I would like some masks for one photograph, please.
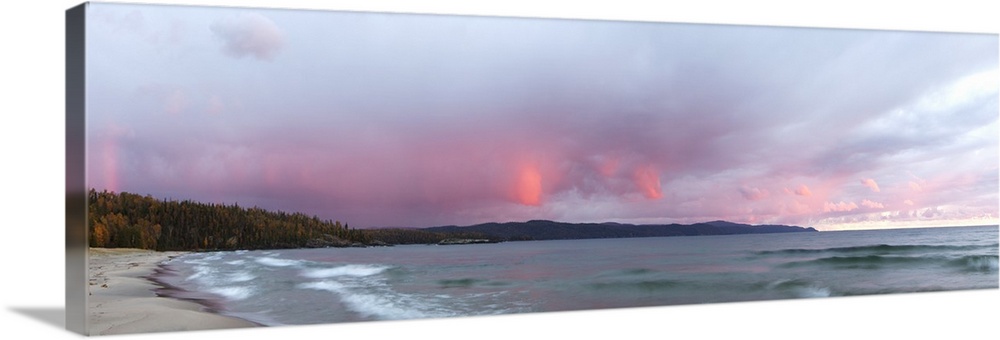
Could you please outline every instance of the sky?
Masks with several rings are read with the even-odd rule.
[[[690,223],[723,219],[739,223],[808,225],[821,230],[996,224],[1000,215],[1000,154],[998,136],[998,35],[652,23],[109,4],[91,3],[87,30],[87,181],[95,189],[305,213],[362,227],[418,227],[545,219],[573,222]]]

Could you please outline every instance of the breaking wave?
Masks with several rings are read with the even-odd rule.
[[[258,263],[268,266],[277,267],[281,267],[296,266],[305,262],[301,260],[291,260],[283,259],[272,257],[260,257],[253,260]]]
[[[964,251],[993,248],[997,248],[998,244],[985,245],[898,245],[878,244],[877,245],[826,248],[810,249],[799,249],[801,248],[761,251],[755,252],[756,255],[776,255],[799,254],[840,253],[844,254],[859,253],[891,254],[896,253],[931,252],[956,251]]]
[[[207,291],[224,297],[231,300],[243,300],[251,296],[253,291],[250,287],[235,286],[231,287],[213,287],[208,289]]]
[[[808,281],[800,279],[796,279],[792,280],[780,280],[769,283],[766,286],[767,289],[787,293],[799,298],[806,298],[829,297],[833,295],[830,288],[818,285]]]
[[[349,264],[332,268],[314,269],[304,270],[301,275],[308,278],[330,278],[340,276],[345,276],[362,277],[380,274],[391,267],[386,266],[372,265]]]
[[[998,271],[998,256],[994,255],[976,255],[972,256],[968,256],[952,261],[951,265],[963,268],[970,271],[994,272]]]
[[[839,256],[825,257],[811,260],[790,262],[783,265],[785,267],[819,266],[846,269],[878,269],[888,266],[926,266],[943,267],[964,270],[987,271],[997,271],[997,255],[971,255],[954,257],[942,256],[896,256],[866,255],[864,256]]]
[[[382,319],[408,319],[453,316],[458,314],[449,312],[434,301],[434,297],[421,299],[410,295],[390,292],[384,289],[377,290],[373,292],[364,292],[342,283],[327,280],[327,281],[312,282],[300,284],[301,288],[320,290],[332,292],[338,295],[341,301],[347,305],[349,309],[360,314],[364,317]]]

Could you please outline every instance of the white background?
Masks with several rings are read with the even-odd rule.
[[[414,321],[308,326],[121,336],[113,339],[160,338],[214,339],[222,336],[245,339],[269,339],[292,337],[358,339],[362,338],[495,339],[555,337],[559,339],[698,338],[804,339],[877,338],[932,339],[995,338],[1000,310],[1000,290],[907,294],[872,297],[706,305]],[[16,338],[72,338],[77,336],[62,329],[62,311],[64,307],[64,206],[64,13],[79,1],[41,1],[11,0],[0,11],[0,80],[0,147],[0,246],[1,300],[0,323]],[[799,1],[755,0],[673,1],[454,1],[434,0],[412,1],[170,1],[156,3],[257,6],[266,7],[601,19],[852,28],[860,28],[999,33],[1000,21],[989,1],[889,1],[821,0]]]

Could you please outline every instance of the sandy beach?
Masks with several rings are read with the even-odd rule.
[[[161,287],[144,277],[153,273],[159,263],[184,252],[159,252],[136,249],[118,249],[90,248],[89,253],[89,282],[90,294],[88,299],[89,331],[90,335],[124,334],[135,333],[219,329],[257,326],[257,324],[241,319],[228,317],[206,311],[205,307],[197,303],[169,298],[158,297],[153,290]]]

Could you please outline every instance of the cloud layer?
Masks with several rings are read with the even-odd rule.
[[[234,14],[224,8],[184,14],[142,6],[96,6],[110,17],[125,17],[118,12],[141,11],[147,33],[175,26],[205,28],[203,37],[189,36],[173,49],[146,43],[124,53],[111,25],[95,27],[95,72],[88,150],[103,161],[90,163],[91,186],[170,198],[228,202],[310,213],[360,226],[421,226],[544,218],[568,221],[693,222],[716,219],[756,223],[784,223],[826,227],[965,223],[998,217],[997,41],[996,36],[850,30],[837,30],[282,11]],[[226,56],[272,61],[253,65],[196,49],[221,43]],[[130,65],[143,76],[128,76],[114,65]]]

